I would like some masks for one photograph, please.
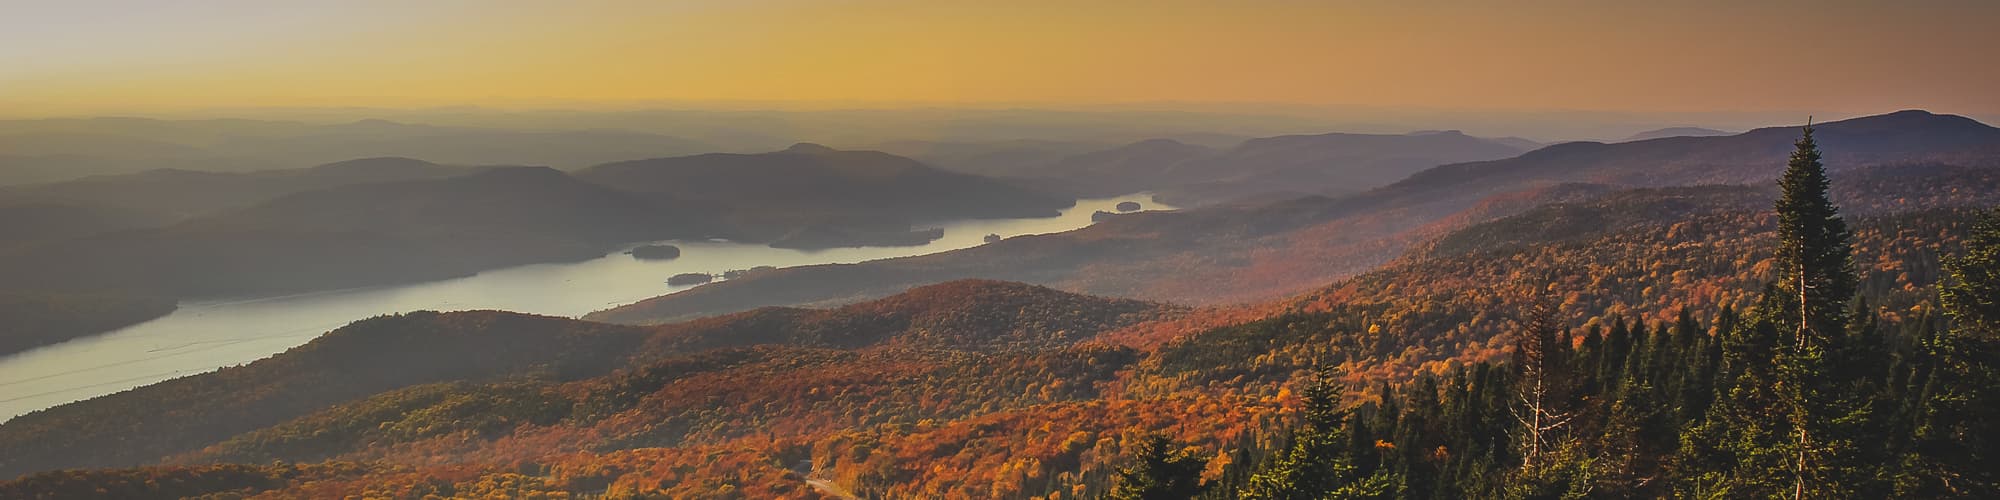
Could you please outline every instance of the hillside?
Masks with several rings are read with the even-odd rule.
[[[894,297],[832,310],[764,310],[645,330],[635,328],[500,312],[420,313],[360,321],[284,353],[258,362],[37,412],[0,424],[0,441],[7,449],[36,451],[0,459],[0,477],[57,467],[134,465],[195,449],[380,392],[353,407],[379,407],[393,401],[403,410],[367,418],[440,418],[406,405],[436,405],[437,411],[478,412],[481,419],[507,419],[513,410],[536,411],[534,406],[467,407],[492,401],[438,401],[438,394],[482,395],[487,381],[515,380],[500,386],[518,388],[574,381],[570,389],[551,387],[507,394],[548,398],[565,406],[548,424],[574,412],[589,412],[583,423],[594,423],[638,402],[636,390],[657,390],[674,379],[694,376],[737,377],[753,374],[766,384],[864,356],[959,368],[969,360],[1032,358],[1004,353],[1062,349],[1110,329],[1181,314],[1178,309],[1131,301],[1090,297],[1012,283],[954,282],[921,288]],[[331,446],[322,436],[305,441],[269,433],[232,440],[226,448],[264,441],[262,454],[290,448]],[[893,364],[854,367],[862,372],[879,369],[894,373],[933,369]],[[405,439],[451,434],[447,429],[426,429]],[[470,382],[456,386],[426,387],[433,382]],[[486,425],[442,420],[433,425]],[[349,407],[335,407],[334,414],[354,415]],[[310,458],[293,454],[279,454],[290,461]],[[116,451],[104,452],[113,441],[122,443]],[[845,404],[864,404],[868,399],[856,397]],[[485,430],[505,434],[510,425]],[[801,359],[827,358],[801,366]],[[324,415],[305,420],[327,422]]]
[[[58,293],[0,290],[0,357],[78,337],[106,332],[166,315],[176,309],[176,302],[170,298],[126,295]]]
[[[603,374],[643,338],[637,329],[499,312],[435,313],[421,312],[359,321],[276,356],[248,364],[27,414],[0,424],[0,443],[13,452],[0,459],[0,477],[55,467],[100,467],[141,463],[253,429],[271,425],[336,402],[421,383],[463,380],[475,381],[533,374],[560,379]]]
[[[732,220],[753,230],[778,230],[769,239],[806,225],[834,225],[908,228],[910,221],[962,218],[995,218],[1055,215],[1059,209],[1073,204],[1073,199],[1047,194],[982,177],[939,170],[910,159],[874,151],[840,151],[813,144],[799,144],[783,151],[755,154],[713,154],[611,163],[576,171],[577,178],[622,190],[726,207]]]
[[[431,180],[361,184],[292,194],[253,206],[189,220],[168,227],[109,233],[19,247],[0,261],[0,276],[24,289],[134,292],[172,296],[249,294],[350,287],[450,277],[508,265],[597,257],[617,243],[711,234],[705,213],[658,199],[642,199],[583,182],[546,167],[495,168],[464,176]]]

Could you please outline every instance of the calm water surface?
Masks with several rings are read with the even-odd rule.
[[[327,331],[361,318],[419,310],[443,311],[493,309],[572,317],[687,288],[667,286],[664,282],[670,275],[693,272],[714,273],[765,265],[781,267],[829,263],[843,263],[926,254],[980,245],[987,234],[1006,236],[1060,232],[1087,226],[1094,210],[1112,211],[1117,202],[1138,201],[1150,210],[1172,208],[1151,202],[1145,194],[1081,201],[1058,217],[957,221],[929,225],[945,229],[944,237],[924,246],[851,248],[809,251],[713,241],[672,241],[684,251],[680,259],[642,262],[620,252],[585,262],[530,265],[489,271],[463,278],[406,285],[252,299],[183,301],[180,308],[168,316],[101,335],[77,339],[0,358],[0,420],[44,408],[257,360],[302,344]]]

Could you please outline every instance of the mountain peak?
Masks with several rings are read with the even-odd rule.
[[[1944,134],[1954,137],[1975,137],[1990,140],[1998,129],[1965,116],[1933,113],[1928,111],[1911,109],[1878,115],[1866,116],[1813,124],[1816,130],[1839,133],[1920,135],[1931,135]],[[1783,129],[1795,134],[1797,126],[1771,127],[1766,129]]]
[[[1979,124],[1976,120],[1959,115],[1934,113],[1926,110],[1916,109],[1907,109],[1884,114],[1865,116],[1814,124],[1816,125],[1884,123],[1902,125],[1933,123],[1934,124]]]
[[[807,142],[801,142],[793,145],[782,151],[783,153],[802,154],[820,154],[837,152],[837,150],[820,144]]]
[[[1404,135],[1416,136],[1439,135],[1449,135],[1464,136],[1463,130],[1451,129],[1449,130],[1423,130],[1413,131]]]

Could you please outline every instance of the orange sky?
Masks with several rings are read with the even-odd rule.
[[[1688,111],[1803,109],[1880,110],[1918,107],[1961,113],[2000,113],[2000,2],[1953,0],[1902,2],[1784,2],[1456,1],[1068,1],[738,0],[734,1],[346,0],[307,1],[0,0],[0,115],[120,112],[247,106],[613,105],[641,101],[762,101],[1054,105],[1150,102],[1350,104],[1439,108]]]

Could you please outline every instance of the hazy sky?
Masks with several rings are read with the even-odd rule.
[[[1875,111],[1918,107],[1969,114],[2000,114],[2000,2],[1969,0],[1889,2],[1351,1],[731,0],[727,1],[509,0],[0,0],[0,114],[57,114],[252,106],[605,105],[638,101],[820,101],[997,105],[1170,102],[1351,104],[1440,108],[1677,111],[1805,109]]]

